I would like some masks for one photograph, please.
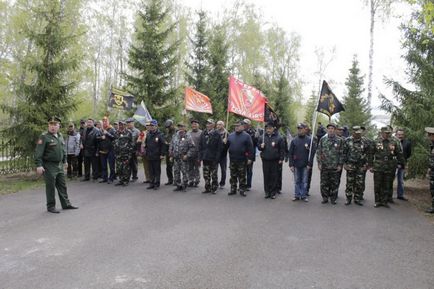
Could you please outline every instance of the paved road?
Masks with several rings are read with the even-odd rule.
[[[164,187],[158,191],[146,191],[143,184],[136,183],[122,189],[106,184],[69,182],[70,199],[81,209],[55,215],[44,212],[44,190],[27,191],[0,197],[0,289],[70,288],[86,289],[97,288],[342,288],[393,288],[434,289],[434,227],[410,205],[402,202],[390,208],[373,208],[372,177],[368,177],[366,207],[344,206],[343,189],[337,206],[320,204],[317,176],[315,171],[310,203],[292,202],[292,177],[285,165],[284,194],[275,200],[263,200],[260,160],[255,167],[254,188],[246,198],[239,196],[227,196],[227,190],[221,190],[216,196],[200,194],[201,188],[182,193],[172,191],[173,187]]]

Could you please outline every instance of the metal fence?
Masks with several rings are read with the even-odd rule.
[[[18,152],[16,152],[14,144],[1,139],[0,144],[0,175],[4,175],[21,172],[26,172],[32,170],[34,166],[32,157],[23,155]]]

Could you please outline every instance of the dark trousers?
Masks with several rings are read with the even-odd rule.
[[[98,157],[94,156],[89,156],[91,157],[84,156],[84,178],[86,179],[90,179],[91,167],[92,169],[92,177],[95,181],[97,179],[99,174],[98,169],[99,160]]]
[[[57,189],[60,201],[62,208],[64,208],[71,204],[68,198],[66,185],[64,172],[63,167],[63,163],[46,162],[43,166],[45,170],[44,174],[44,178],[46,186],[46,190],[47,208],[55,208],[55,190]]]
[[[101,168],[102,168],[101,175],[102,179],[106,181],[108,180],[113,181],[115,177],[115,156],[113,150],[105,154],[100,154]],[[110,174],[108,174],[108,167],[110,170]]]
[[[82,177],[83,173],[83,149],[81,149],[79,154],[77,158],[77,164],[78,168],[77,173],[78,171],[78,177]]]
[[[340,172],[336,171],[336,169],[322,169],[320,173],[320,177],[321,195],[324,200],[327,200],[329,197],[334,202],[337,198],[337,193],[339,184],[339,180],[338,179],[340,175]]]
[[[271,196],[275,195],[278,191],[279,187],[279,169],[280,165],[278,160],[262,160],[263,173],[264,183],[264,190],[266,195],[271,195]]]
[[[375,203],[381,204],[385,204],[389,201],[389,197],[393,192],[393,186],[394,172],[393,172],[374,171],[374,187],[375,199]]]
[[[150,178],[150,183],[155,186],[160,186],[161,167],[161,160],[159,159],[157,160],[149,160]]]
[[[69,154],[67,156],[67,161],[68,165],[67,170],[67,175],[69,178],[73,177],[77,177],[78,173],[78,165],[77,156]]]
[[[253,172],[253,166],[254,162],[253,161],[250,165],[246,165],[246,170],[247,184],[247,188],[251,188]]]
[[[309,193],[311,184],[312,176],[313,169],[311,169],[307,171],[307,178],[306,193],[307,194]]]
[[[168,182],[172,183],[173,181],[173,161],[171,161],[169,156],[166,156],[166,173],[168,180]]]
[[[137,155],[134,151],[130,160],[130,167],[131,171],[132,179],[137,179],[138,167],[138,160]]]
[[[277,192],[281,192],[282,188],[282,184],[283,168],[283,162],[280,164],[278,164],[278,168],[277,185]]]
[[[219,181],[220,186],[224,186],[226,181],[227,162],[227,156],[225,156],[219,161],[219,165],[221,172],[221,176],[220,183]]]

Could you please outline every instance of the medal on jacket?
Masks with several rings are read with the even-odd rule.
[[[272,147],[276,146],[275,145],[275,142],[272,142]]]
[[[123,134],[120,134],[120,137],[123,137]]]
[[[185,139],[186,138],[181,138],[181,141],[184,141]]]
[[[306,150],[307,149],[308,150],[309,149],[309,145],[306,143],[304,145]]]
[[[158,142],[159,139],[157,138],[159,137],[155,138],[155,142]]]
[[[338,146],[338,144],[336,143],[334,145],[336,149]]]

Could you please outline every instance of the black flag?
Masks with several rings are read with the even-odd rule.
[[[279,118],[271,106],[267,103],[265,103],[264,118],[265,123],[273,123],[276,128],[279,128],[281,124],[280,125],[280,120]]]
[[[122,91],[118,89],[112,88],[110,92],[110,97],[108,106],[112,108],[114,108],[128,111],[132,109],[134,101],[134,96],[129,93],[125,92]]]
[[[344,110],[343,106],[332,91],[331,90],[327,82],[323,81],[320,98],[317,109],[317,111],[325,114],[330,117],[334,114]]]

